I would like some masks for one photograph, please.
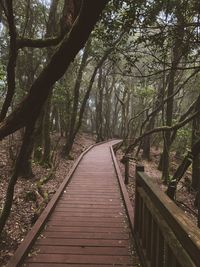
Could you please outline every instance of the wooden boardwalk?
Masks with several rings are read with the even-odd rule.
[[[126,215],[124,204],[110,150],[111,145],[114,141],[95,146],[86,153],[73,174],[70,182],[64,190],[50,216],[46,222],[45,228],[34,243],[31,251],[21,266],[36,267],[62,267],[66,266],[79,267],[91,267],[132,266],[137,266],[131,254],[132,248],[132,239],[131,232]],[[17,266],[12,262],[10,266]]]

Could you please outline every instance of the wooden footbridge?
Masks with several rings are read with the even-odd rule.
[[[112,141],[92,146],[82,154],[38,220],[19,247],[7,267],[27,266],[32,267],[100,267],[123,266],[168,267],[200,267],[200,234],[195,226],[191,224],[180,210],[164,194],[159,192],[155,186],[144,173],[142,168],[138,166],[137,173],[135,208],[135,216],[112,148],[120,141]],[[140,265],[137,257],[133,254],[134,248],[134,239],[140,260]]]

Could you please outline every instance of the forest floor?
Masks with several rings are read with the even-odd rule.
[[[29,179],[23,178],[19,178],[16,186],[13,204],[11,214],[8,220],[0,240],[0,265],[1,267],[5,266],[16,249],[37,219],[39,215],[45,207],[61,183],[68,173],[78,156],[88,147],[95,142],[93,138],[86,134],[79,134],[75,141],[71,155],[71,160],[63,159],[60,155],[60,149],[64,143],[64,139],[60,139],[57,153],[55,153],[54,162],[54,167],[56,166],[52,173],[52,168],[47,169],[38,164],[33,162],[33,169],[34,177]],[[11,172],[13,163],[10,159],[10,147],[11,143],[16,144],[17,142],[6,139],[0,143],[0,211],[2,206],[5,195],[8,182]],[[46,177],[48,181],[41,186],[41,183]],[[54,142],[57,143],[56,139],[59,139],[54,136]]]
[[[127,188],[131,201],[134,207],[135,184],[135,170],[136,164],[143,165],[146,173],[152,178],[162,191],[166,191],[167,187],[162,183],[161,176],[161,172],[157,169],[160,157],[161,151],[158,149],[153,148],[151,151],[151,160],[149,161],[145,160],[139,155],[137,162],[133,161],[130,161],[130,165],[129,169],[130,173],[129,182]],[[176,199],[177,205],[184,211],[185,215],[197,225],[197,207],[194,206],[194,204],[196,193],[190,189],[189,185],[191,181],[191,170],[188,170],[185,175],[179,183],[177,188]],[[172,153],[170,161],[171,163],[170,171],[172,175],[180,163],[180,159],[177,159],[173,153]],[[117,156],[121,171],[124,177],[124,165],[120,161],[123,155],[122,149],[117,152]]]

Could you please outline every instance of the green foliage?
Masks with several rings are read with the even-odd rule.
[[[178,151],[178,155],[180,151],[183,157],[184,156],[190,148],[191,144],[191,136],[192,132],[191,127],[187,127],[180,128],[177,133],[177,135],[176,140],[173,145],[173,150]]]
[[[137,95],[143,98],[147,98],[152,99],[152,97],[154,97],[156,93],[155,88],[154,88],[150,86],[145,86],[147,87],[142,87],[138,88],[137,93],[139,94]]]
[[[109,47],[109,46],[113,41],[113,37],[116,38],[119,36],[122,31],[127,31],[125,32],[129,33],[133,30],[132,28],[135,18],[136,7],[140,1],[135,1],[127,0],[123,1],[119,0],[113,0],[115,1],[110,1],[106,7],[102,15],[101,21],[99,22],[98,27],[95,28],[94,35],[96,37],[100,40],[103,40],[104,44],[104,46]]]

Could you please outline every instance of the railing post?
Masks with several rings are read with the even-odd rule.
[[[141,239],[142,235],[141,234],[142,218],[142,208],[143,202],[141,196],[140,198],[139,189],[140,186],[139,181],[139,177],[138,172],[140,171],[144,171],[144,168],[145,167],[136,165],[135,172],[135,191],[134,216],[134,235],[136,243],[138,250],[139,255],[142,263],[146,266],[145,263],[145,259],[142,250],[141,243]]]
[[[140,172],[144,172],[144,166],[142,165],[136,165],[136,180],[137,178],[137,173]]]
[[[140,201],[138,192],[137,188],[138,190],[138,171],[144,171],[144,166],[138,165],[136,165],[135,172],[135,179],[136,177],[135,182],[135,201],[134,218],[134,230],[135,234],[137,234],[139,225],[138,224],[142,222],[139,222],[139,213]]]
[[[124,158],[125,170],[125,181],[124,181],[126,185],[129,183],[129,158],[127,157]]]

